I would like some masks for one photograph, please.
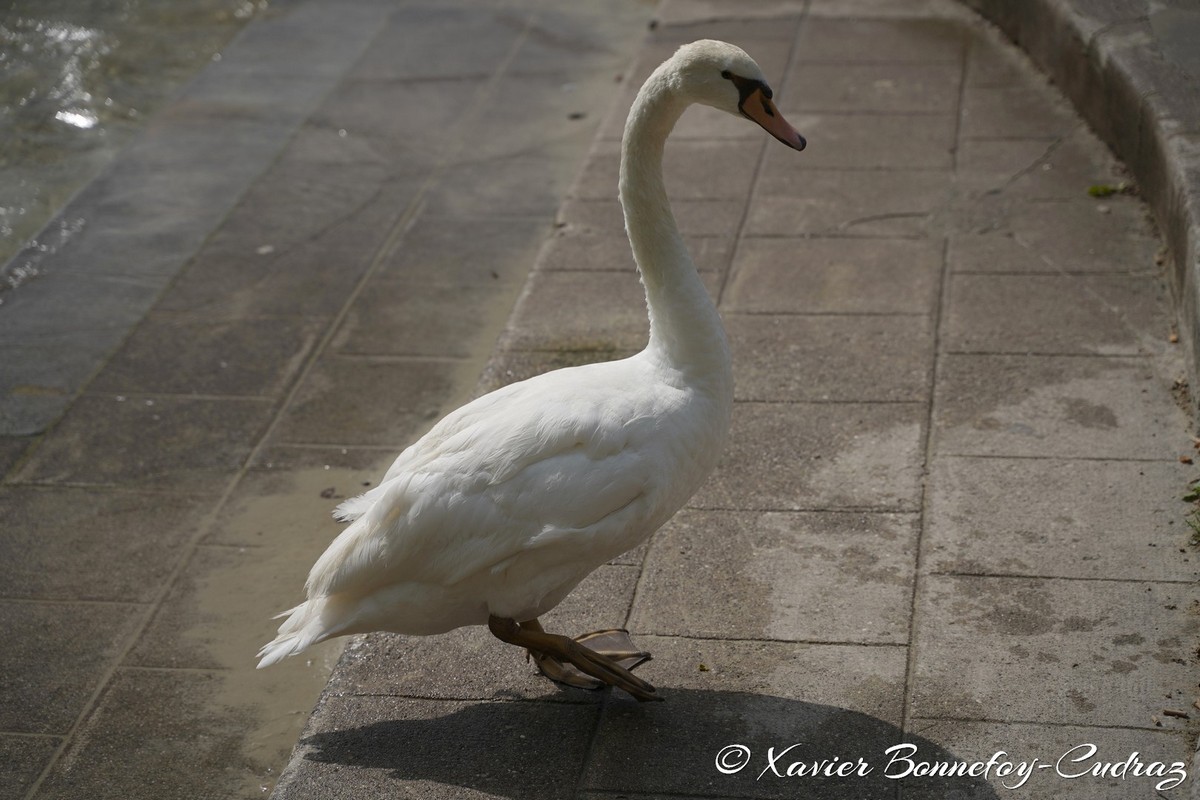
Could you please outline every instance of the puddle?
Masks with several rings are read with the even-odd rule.
[[[208,702],[212,708],[242,720],[241,797],[265,796],[278,777],[347,640],[338,638],[315,646],[268,669],[257,670],[255,653],[273,637],[280,621],[270,617],[303,600],[303,584],[311,565],[343,527],[329,516],[339,497],[360,491],[363,481],[375,479],[386,463],[369,470],[306,468],[277,473],[254,473],[243,482],[244,496],[232,502],[215,534],[216,546],[202,546],[190,567],[190,580],[174,608],[165,610],[163,623],[153,636],[167,657],[221,671],[226,678],[216,683]]]
[[[75,192],[95,177],[140,127],[188,79],[202,68],[249,19],[266,11],[266,0],[191,0],[187,5],[150,0],[123,0],[111,3],[80,3],[69,0],[10,0],[0,11],[0,129],[6,133],[0,140],[0,269],[10,276],[23,268],[20,262],[4,267],[35,236],[34,247],[53,247],[60,231],[50,228],[42,238],[38,233]]]

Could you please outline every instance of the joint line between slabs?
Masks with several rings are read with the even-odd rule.
[[[0,737],[36,739],[62,739],[65,737],[61,734],[56,734],[33,732],[0,730]]]
[[[553,699],[548,699],[554,695],[539,697],[495,697],[439,696],[399,693],[394,694],[383,692],[330,692],[327,696],[331,698],[382,698],[405,701],[455,703],[488,704],[502,705],[507,704],[537,704],[554,707],[573,706],[594,706],[598,708],[602,705],[601,701]]]
[[[908,731],[910,709],[915,691],[918,653],[916,638],[920,620],[920,599],[924,586],[923,551],[927,509],[930,502],[930,480],[935,452],[934,448],[936,392],[941,364],[942,329],[950,292],[950,264],[949,237],[942,237],[941,266],[937,299],[932,315],[932,361],[928,382],[924,441],[921,470],[921,498],[915,546],[914,567],[909,607],[908,643],[901,712],[901,731]],[[953,163],[954,174],[958,173],[958,156],[962,141],[963,100],[966,88],[968,63],[967,53],[968,43],[964,42],[960,54],[959,85],[956,100]]]
[[[150,606],[152,602],[146,601],[91,598],[36,597],[20,596],[0,596],[0,605],[6,604],[29,605],[76,605],[99,606],[124,606],[133,610]]]
[[[683,508],[688,511],[751,514],[872,514],[905,515],[921,514],[919,508],[908,508],[881,506],[808,506],[786,507],[746,507],[686,504]]]
[[[123,484],[89,483],[74,481],[53,482],[45,481],[13,481],[2,484],[0,488],[25,488],[35,490],[50,490],[75,489],[108,494],[158,496],[219,500],[222,495],[220,491],[201,492],[151,487],[131,487]]]
[[[1061,455],[1019,454],[963,453],[950,451],[939,453],[938,458],[980,459],[1003,460],[1031,460],[1077,462],[1122,463],[1151,464],[1168,464],[1180,466],[1177,455],[1165,455],[1161,457],[1120,457]]]
[[[1109,583],[1136,585],[1193,586],[1196,581],[1185,579],[1131,578],[1092,576],[1030,575],[1015,573],[957,572],[951,571],[930,571],[929,576],[956,578],[974,578],[1000,580],[1059,581]]]
[[[998,718],[969,718],[926,716],[914,716],[910,719],[921,722],[942,722],[976,724],[991,724],[1037,726],[1060,728],[1090,728],[1108,730],[1135,731],[1142,733],[1149,733],[1167,735],[1178,735],[1185,731],[1182,727],[1178,729],[1090,723],[1034,720],[1013,720]]]
[[[858,647],[881,648],[905,648],[909,645],[905,642],[887,642],[883,641],[873,642],[845,640],[793,639],[742,637],[731,637],[712,635],[676,633],[658,633],[647,630],[637,630],[632,632],[640,637],[647,637],[696,641],[765,644],[798,645],[809,647]]]

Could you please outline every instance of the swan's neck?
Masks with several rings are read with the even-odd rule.
[[[669,204],[663,181],[663,152],[666,138],[689,103],[672,88],[671,75],[665,64],[648,79],[635,100],[624,130],[620,176],[620,196],[628,235],[645,289],[650,321],[649,353],[680,372],[691,385],[703,385],[728,404],[732,399],[732,380],[729,349],[720,318],[687,252]]]

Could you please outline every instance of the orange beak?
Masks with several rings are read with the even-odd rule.
[[[761,84],[745,95],[738,106],[743,115],[757,123],[765,130],[786,145],[799,151],[806,147],[806,140],[782,116],[772,101],[764,92]]]

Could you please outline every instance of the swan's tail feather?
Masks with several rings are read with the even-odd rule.
[[[318,598],[306,602],[290,610],[278,614],[275,618],[287,616],[274,639],[262,647],[257,656],[260,660],[256,667],[260,669],[270,666],[288,657],[299,653],[313,645],[338,634],[339,629],[330,625],[330,598]]]

